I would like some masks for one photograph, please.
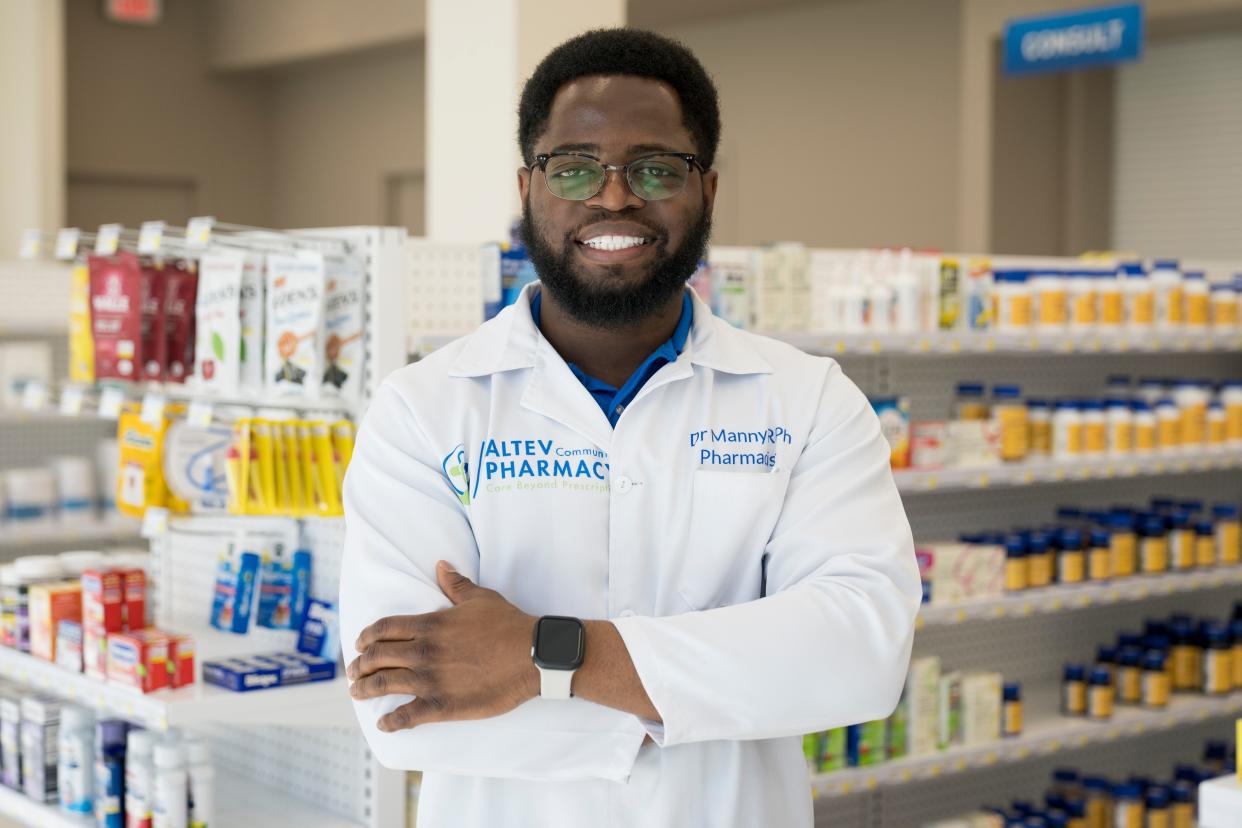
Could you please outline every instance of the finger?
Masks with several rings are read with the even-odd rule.
[[[451,706],[438,697],[418,697],[410,702],[400,706],[379,719],[377,726],[381,732],[391,732],[410,729],[425,723],[451,720]]]
[[[429,618],[437,613],[428,613],[420,615],[392,616],[382,618],[365,628],[360,634],[355,644],[355,648],[360,654],[379,641],[393,641],[410,640],[426,630],[430,623]]]
[[[469,598],[479,589],[469,578],[458,572],[448,561],[440,560],[437,565],[437,581],[443,593],[456,605]]]
[[[393,668],[417,669],[427,667],[435,651],[435,646],[432,641],[425,637],[420,637],[411,641],[392,642],[384,641],[376,642],[369,647],[347,667],[346,674],[350,680],[357,680],[382,669]]]
[[[421,669],[407,669],[398,668],[381,670],[354,681],[350,686],[350,696],[357,700],[371,699],[389,695],[416,695],[426,693],[431,684],[431,676],[429,671]]]

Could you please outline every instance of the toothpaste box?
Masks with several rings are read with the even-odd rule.
[[[169,686],[175,688],[188,686],[194,684],[194,647],[193,640],[189,635],[168,633],[168,660]]]
[[[118,633],[110,633],[107,637],[107,679],[110,683],[131,688],[148,693],[167,687],[169,682],[168,656],[169,650],[169,640],[166,635],[154,630],[141,630]]]
[[[336,662],[316,656],[302,653],[275,653],[204,662],[203,677],[204,682],[224,687],[235,692],[246,692],[273,687],[334,679],[336,672]]]
[[[61,620],[58,625],[56,636],[56,663],[65,668],[79,673],[83,672],[83,627],[81,623],[69,620]]]

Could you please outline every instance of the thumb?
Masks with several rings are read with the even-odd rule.
[[[443,592],[455,606],[468,598],[479,588],[467,577],[457,572],[449,562],[441,560],[437,565],[437,582]]]

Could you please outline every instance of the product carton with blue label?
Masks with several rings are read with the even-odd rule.
[[[203,666],[203,678],[205,682],[223,687],[236,692],[243,692],[334,679],[336,674],[336,665],[334,661],[301,652],[291,652],[248,656],[206,662]]]

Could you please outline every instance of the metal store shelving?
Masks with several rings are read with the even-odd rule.
[[[51,523],[37,526],[28,526],[9,524],[0,526],[0,547],[42,546],[59,543],[71,546],[79,544],[99,542],[116,542],[139,539],[140,522],[134,519],[118,517],[113,519],[92,521],[88,523],[74,524]]]
[[[852,334],[834,335],[794,332],[766,332],[765,335],[787,342],[804,351],[832,356],[846,354],[869,354],[940,355],[1009,353],[1026,354],[1075,354],[1176,353],[1242,350],[1242,332],[1219,332],[1205,330],[1198,332],[1164,332],[1138,333],[1125,331],[1105,332],[1034,331],[1020,334],[1007,334],[984,332],[946,332],[907,334]]]

